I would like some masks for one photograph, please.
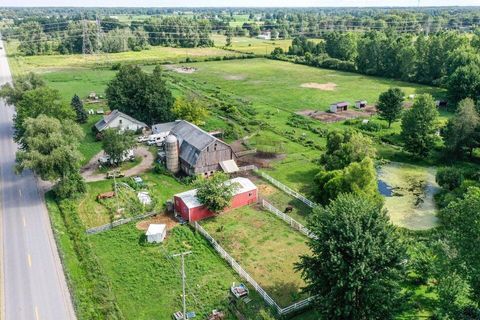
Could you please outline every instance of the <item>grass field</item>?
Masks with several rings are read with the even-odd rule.
[[[144,245],[144,232],[137,230],[134,224],[128,224],[107,232],[90,237],[94,250],[111,282],[119,305],[126,319],[171,319],[172,313],[181,310],[181,296],[182,292],[179,259],[170,258],[172,254],[187,251],[193,252],[186,258],[187,290],[187,302],[189,311],[195,311],[200,319],[205,318],[207,313],[214,309],[221,309],[226,310],[229,294],[229,288],[233,282],[242,282],[235,273],[209,245],[201,235],[193,233],[188,226],[177,226],[168,234],[165,243],[158,245]],[[251,295],[255,300],[252,305],[264,303],[253,292]],[[231,315],[226,319],[235,319]]]
[[[270,54],[276,47],[280,47],[286,52],[293,41],[291,39],[283,40],[280,39],[276,40],[264,40],[255,38],[245,37],[232,37],[230,49],[238,51],[247,53],[251,53],[261,55]],[[216,47],[222,47],[226,45],[226,36],[222,35],[212,35],[212,38]]]
[[[209,57],[238,55],[236,53],[216,48],[188,48],[152,47],[148,50],[137,52],[130,51],[128,52],[101,54],[83,56],[82,54],[64,55],[23,56],[18,54],[17,49],[18,43],[11,41],[7,46],[10,66],[13,74],[17,75],[29,72],[43,73],[73,68],[85,68],[92,67],[96,65],[109,64],[118,62],[127,63],[131,63],[136,62],[140,63],[173,62],[183,61],[188,58],[195,59],[205,59]]]
[[[201,224],[238,263],[282,306],[287,306],[301,298],[300,290],[304,283],[298,272],[294,271],[294,264],[299,260],[299,256],[310,252],[306,244],[307,238],[300,233],[292,229],[285,223],[266,211],[260,211],[252,207],[243,207],[204,221]]]

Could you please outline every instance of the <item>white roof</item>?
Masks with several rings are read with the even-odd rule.
[[[220,162],[220,165],[224,172],[229,173],[238,172],[239,170],[239,169],[234,159],[229,159],[231,160],[228,160]]]
[[[235,189],[234,195],[240,194],[246,192],[256,190],[257,188],[253,182],[247,178],[242,177],[238,177],[227,181],[224,183],[228,185],[236,182],[237,186]],[[182,199],[182,200],[189,209],[198,207],[202,206],[202,205],[196,196],[197,192],[197,189],[194,189],[174,195]]]
[[[149,205],[152,201],[152,200],[148,192],[144,191],[142,191],[137,193],[137,196],[140,202],[145,205]]]
[[[147,237],[148,235],[152,235],[161,234],[165,232],[166,226],[165,224],[150,224],[146,233]]]

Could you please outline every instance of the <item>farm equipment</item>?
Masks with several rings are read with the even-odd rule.
[[[243,298],[248,296],[249,292],[248,288],[244,285],[246,284],[241,283],[236,286],[235,283],[233,283],[230,289],[232,294],[238,299]]]
[[[109,179],[113,179],[114,177],[117,178],[121,178],[125,176],[120,170],[115,170],[107,172],[106,178]]]
[[[175,320],[183,320],[184,318],[183,313],[180,311],[176,312],[175,312],[172,317]],[[185,319],[191,319],[196,317],[196,316],[195,312],[187,312],[186,315]]]
[[[97,195],[97,200],[112,198],[115,196],[115,192],[113,191],[108,191],[110,192],[101,193]]]

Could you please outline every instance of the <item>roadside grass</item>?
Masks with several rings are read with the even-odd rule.
[[[287,224],[268,212],[258,210],[251,205],[224,213],[213,218],[202,221],[201,224],[218,242],[267,292],[278,304],[284,307],[293,303],[305,297],[300,291],[305,284],[299,273],[294,270],[294,264],[299,261],[299,256],[311,253],[306,243],[307,238],[300,233],[290,228]]]
[[[116,203],[117,199],[114,198],[101,200],[97,200],[97,195],[105,192],[114,191],[114,184],[113,180],[104,180],[100,181],[87,183],[87,193],[78,200],[78,213],[80,218],[87,228],[91,228],[109,223],[113,220],[118,219],[112,210],[116,208]],[[153,172],[150,172],[140,175],[144,181],[146,188],[155,202],[154,211],[163,212],[166,200],[171,199],[174,194],[187,190],[189,186],[181,183],[169,176],[157,174]],[[123,213],[124,217],[134,215],[138,212],[133,213],[128,211],[128,202],[132,199],[122,196],[127,192],[129,196],[136,197],[136,192],[132,195],[127,191],[121,191],[118,199],[120,208],[127,207]],[[117,182],[133,183],[131,178],[125,178],[117,179]],[[142,212],[148,208],[141,208]]]
[[[237,56],[237,53],[213,47],[203,48],[177,48],[156,46],[149,49],[137,52],[132,51],[117,53],[105,53],[94,55],[89,55],[83,56],[82,54],[62,55],[58,54],[35,56],[23,56],[18,51],[18,42],[13,40],[7,43],[7,48],[9,61],[12,72],[15,76],[30,72],[45,73],[64,69],[81,68],[87,68],[102,65],[108,65],[114,63],[138,63],[142,64],[161,63],[165,63],[169,62],[174,63],[184,61],[188,58],[193,59],[206,59],[210,57]]]
[[[171,255],[187,251],[193,252],[185,258],[187,293],[187,310],[196,312],[197,316],[202,319],[213,309],[219,309],[227,311],[227,319],[236,319],[227,310],[230,286],[234,282],[238,283],[242,281],[235,273],[210,246],[200,234],[195,233],[187,226],[177,226],[169,232],[164,243],[157,245],[146,245],[144,232],[137,230],[134,224],[128,224],[90,237],[94,250],[111,282],[120,308],[127,319],[171,319],[173,313],[182,309],[181,301],[182,288],[179,258],[172,258]],[[251,308],[262,306],[263,302],[252,289],[250,296],[254,300],[247,306]]]

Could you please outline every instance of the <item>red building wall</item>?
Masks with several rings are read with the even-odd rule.
[[[181,198],[175,196],[174,199],[175,212],[181,215],[183,219],[192,222],[201,220],[210,217],[215,214],[209,210],[205,207],[201,206],[189,209],[185,204]],[[238,194],[233,196],[231,206],[227,209],[225,211],[251,204],[257,202],[258,198],[258,193],[256,189],[254,190]]]

